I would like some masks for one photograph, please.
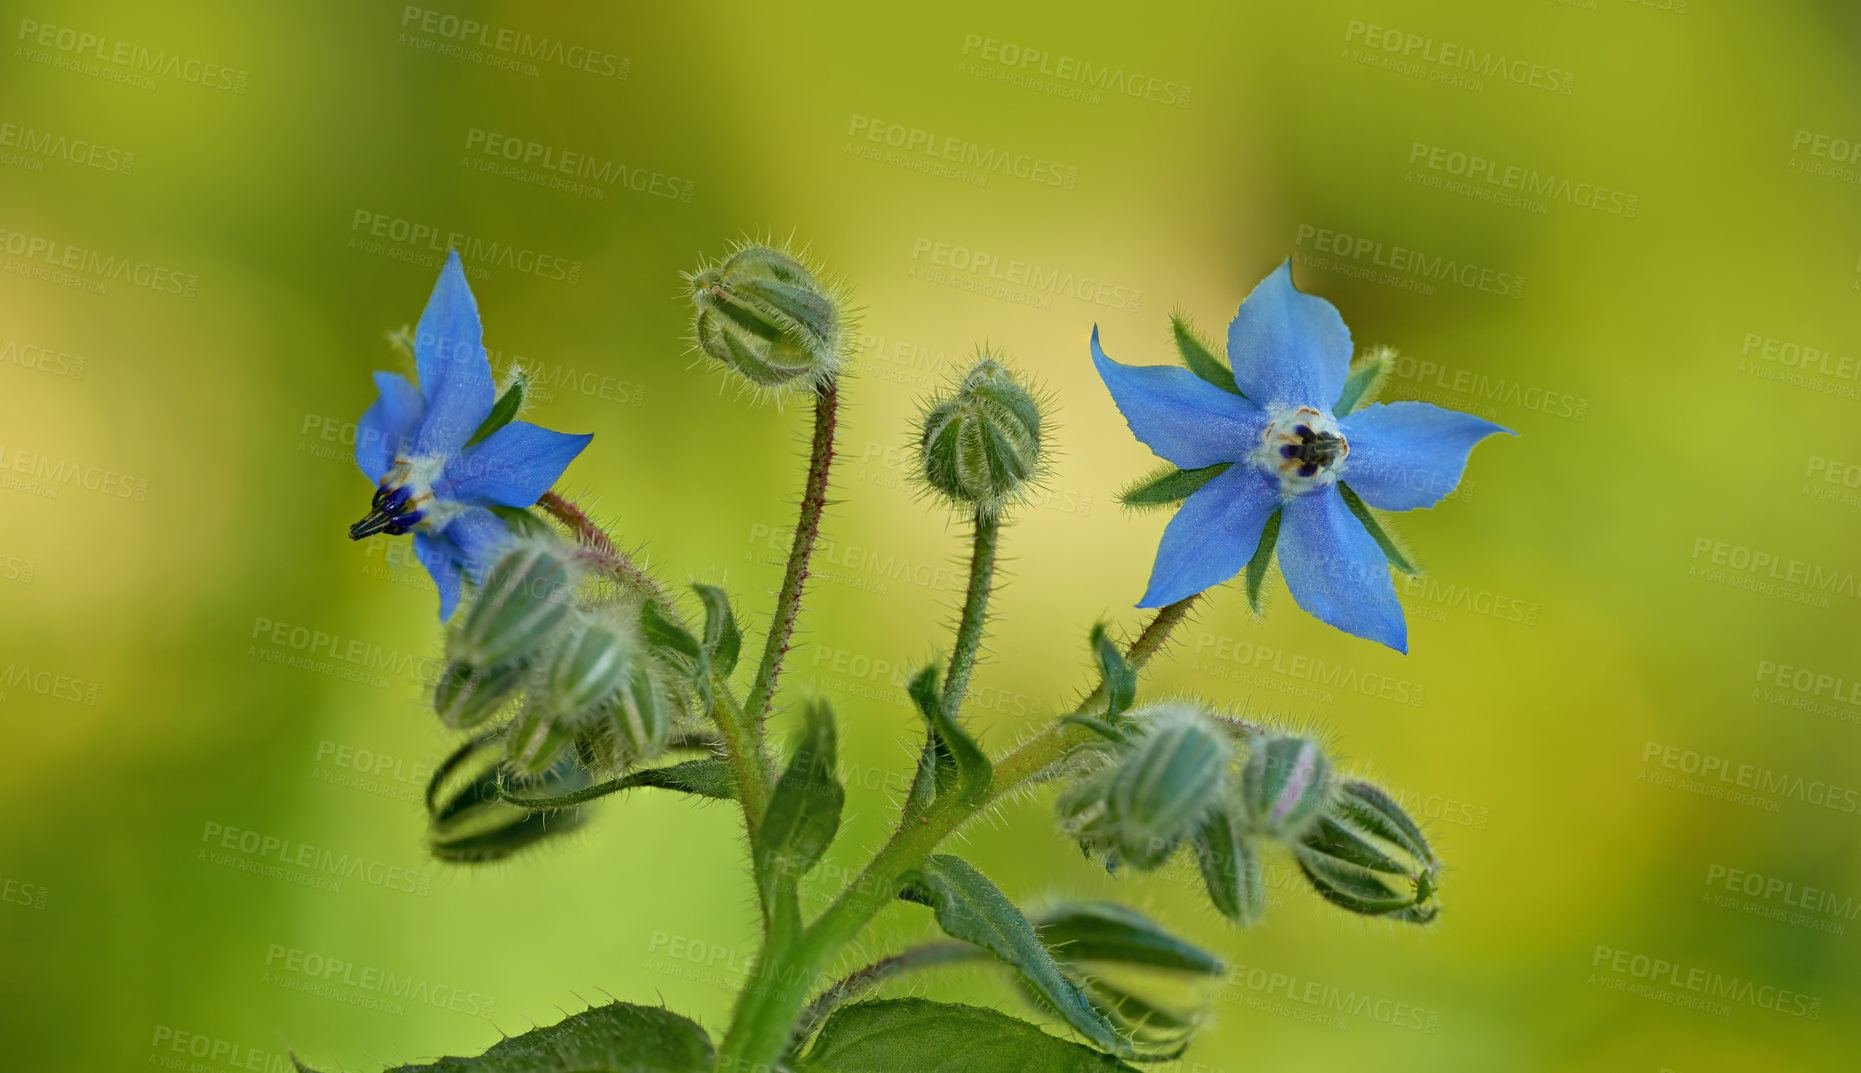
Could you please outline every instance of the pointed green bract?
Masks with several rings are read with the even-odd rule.
[[[930,745],[934,753],[930,767],[937,797],[943,797],[955,793],[963,803],[978,803],[986,798],[993,773],[992,763],[972,737],[947,713],[937,681],[937,668],[933,663],[914,677],[907,690],[930,726]]]
[[[1418,826],[1390,796],[1372,784],[1358,780],[1345,781],[1324,816],[1293,845],[1295,856],[1309,882],[1323,898],[1354,913],[1425,924],[1438,916],[1439,865]]]
[[[954,856],[941,854],[930,857],[922,868],[908,874],[905,898],[931,906],[942,929],[950,936],[983,947],[1014,968],[1028,985],[1075,1029],[1101,1051],[1130,1055],[1133,1047],[1088,1000],[1077,983],[1062,970],[1028,919],[993,883],[966,862]]]
[[[1185,317],[1173,314],[1171,318],[1172,337],[1186,367],[1202,379],[1226,391],[1245,397],[1238,387],[1228,363],[1214,354],[1212,348],[1199,337]]]
[[[1247,836],[1245,829],[1228,808],[1219,808],[1205,819],[1192,840],[1197,861],[1212,905],[1228,919],[1243,926],[1251,925],[1263,915],[1265,904],[1264,875],[1257,851]]]
[[[1334,416],[1342,417],[1374,401],[1388,370],[1387,351],[1380,348],[1359,363],[1350,373],[1340,396],[1333,408]]]
[[[992,1009],[906,998],[859,1003],[841,1008],[828,1020],[802,1064],[801,1073],[1136,1073],[1135,1068],[1117,1059],[1047,1033],[1035,1025]]]
[[[518,370],[511,384],[497,400],[489,414],[465,445],[469,447],[485,439],[510,423],[520,412],[529,391],[529,374],[522,370]]]
[[[1110,638],[1104,623],[1097,623],[1092,630],[1089,637],[1099,667],[1107,704],[1105,719],[1114,726],[1134,702],[1137,688],[1137,674],[1117,645]]]
[[[454,660],[443,670],[435,686],[434,707],[442,722],[455,729],[469,729],[482,723],[501,710],[521,685],[525,669],[523,664],[507,664],[483,670]]]
[[[433,1062],[396,1066],[383,1073],[711,1073],[715,1058],[713,1046],[703,1029],[690,1020],[660,1008],[615,1002],[576,1013],[553,1025],[504,1039],[476,1057],[445,1057]],[[292,1057],[299,1073],[317,1073],[311,1067]]]
[[[824,702],[815,701],[805,706],[805,728],[789,764],[777,782],[757,836],[754,854],[757,874],[763,881],[766,904],[773,904],[776,891],[788,890],[786,902],[793,909],[793,884],[817,865],[838,831],[845,793],[838,779],[836,731],[831,710]]]
[[[1418,570],[1408,559],[1403,551],[1360,497],[1347,484],[1340,480],[1337,487],[1349,509],[1359,520],[1381,549],[1389,563],[1405,574],[1416,574]]]
[[[697,583],[694,587],[705,607],[706,615],[702,646],[712,667],[719,673],[727,675],[734,669],[741,651],[742,635],[734,616],[727,593],[719,587]]]
[[[1245,586],[1250,607],[1257,616],[1262,611],[1261,596],[1264,581],[1273,558],[1282,517],[1281,511],[1276,508],[1266,521],[1257,547],[1245,570]]]
[[[1167,465],[1117,494],[1120,502],[1128,508],[1141,509],[1164,507],[1179,504],[1235,463],[1218,463],[1211,466],[1188,470],[1183,470]]]
[[[1045,913],[1035,925],[1040,936],[1057,958],[1069,962],[1098,961],[1147,966],[1186,973],[1216,975],[1225,970],[1220,959],[1174,935],[1149,918],[1129,908],[1108,901],[1061,905]]]

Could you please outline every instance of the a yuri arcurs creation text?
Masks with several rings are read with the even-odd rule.
[[[851,881],[803,904],[801,892],[838,833],[846,792],[836,773],[837,722],[824,701],[795,705],[791,746],[777,747],[770,726],[807,588],[835,456],[839,376],[857,339],[841,289],[789,251],[751,243],[687,276],[698,349],[753,391],[811,400],[814,437],[785,575],[760,636],[745,636],[730,592],[704,584],[682,592],[642,569],[617,540],[551,487],[591,440],[521,421],[528,381],[518,368],[493,379],[475,301],[456,253],[447,262],[411,341],[415,380],[384,371],[358,432],[355,459],[376,490],[352,537],[408,535],[437,588],[448,665],[431,698],[436,715],[462,737],[428,785],[429,845],[437,858],[463,866],[505,858],[581,824],[596,799],[647,787],[737,804],[750,849],[746,887],[760,908],[761,948],[728,1023],[704,1026],[658,1006],[610,1002],[497,1044],[482,1054],[402,1070],[903,1073],[1114,1071],[1179,1055],[1191,1044],[1198,1017],[1123,981],[1130,969],[1192,977],[1222,973],[1222,961],[1133,910],[1104,902],[1061,904],[1029,917],[970,862],[939,850],[967,821],[1006,797],[1051,784],[1060,830],[1108,868],[1153,872],[1178,861],[1198,871],[1212,906],[1238,926],[1256,923],[1265,905],[1264,857],[1289,859],[1319,896],[1351,913],[1423,925],[1436,918],[1440,864],[1421,829],[1384,790],[1339,768],[1316,739],[1196,697],[1140,702],[1138,676],[1208,590],[1240,575],[1255,610],[1274,558],[1297,605],[1337,629],[1406,652],[1409,639],[1389,570],[1413,570],[1374,512],[1429,508],[1457,487],[1471,449],[1499,426],[1420,402],[1373,404],[1388,354],[1376,350],[1353,366],[1349,331],[1328,301],[1297,291],[1284,264],[1247,297],[1229,327],[1225,357],[1179,318],[1171,325],[1184,367],[1126,367],[1107,358],[1094,328],[1087,351],[1134,434],[1167,464],[1123,493],[1130,507],[1175,507],[1139,607],[1155,610],[1124,643],[1105,624],[1076,626],[1098,672],[1083,701],[1000,756],[982,750],[964,718],[964,698],[985,633],[1003,521],[1048,472],[1051,434],[1044,397],[1002,356],[984,351],[921,409],[917,478],[972,525],[967,591],[947,658],[923,667],[898,700],[920,719],[924,739],[891,835]],[[1028,1020],[989,1007],[882,996],[893,981],[971,960],[999,963],[1029,999]],[[901,901],[932,918],[948,939],[877,952],[865,929]]]

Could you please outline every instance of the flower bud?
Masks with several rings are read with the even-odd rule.
[[[621,689],[633,665],[645,657],[637,627],[625,616],[589,616],[584,618],[552,652],[543,679],[543,693],[551,707],[575,719],[609,702]]]
[[[695,342],[703,353],[762,388],[805,387],[833,376],[845,361],[845,346],[850,333],[838,288],[826,284],[791,254],[762,245],[746,245],[718,264],[707,264],[688,276],[695,307]]]
[[[1159,867],[1225,795],[1232,752],[1227,735],[1191,706],[1166,707],[1157,715],[1151,728],[1136,740],[1111,782],[1107,803],[1121,857],[1145,871]]]
[[[1277,837],[1294,837],[1312,822],[1331,796],[1330,762],[1316,743],[1301,737],[1275,736],[1258,741],[1242,775],[1242,803],[1254,828]]]
[[[1197,860],[1211,903],[1228,919],[1245,926],[1257,921],[1264,911],[1265,883],[1258,851],[1249,838],[1244,824],[1238,821],[1228,807],[1213,810],[1195,832],[1193,844]]]
[[[1024,491],[1039,472],[1044,435],[1038,401],[1006,366],[985,351],[952,393],[932,401],[923,414],[920,441],[923,481],[955,503],[972,505],[984,513],[995,514]]]
[[[506,756],[507,767],[518,774],[531,777],[540,776],[551,768],[575,739],[577,730],[574,720],[565,713],[545,703],[539,703],[532,699],[505,730]]]
[[[1440,911],[1436,899],[1439,865],[1416,823],[1382,790],[1367,782],[1351,781],[1342,784],[1335,800],[1292,847],[1305,877],[1323,898],[1353,912],[1419,923],[1431,922]]]
[[[497,712],[516,691],[522,680],[524,668],[521,664],[505,664],[480,671],[465,663],[454,661],[445,668],[435,688],[434,704],[437,714],[446,725],[455,729],[470,729]]]
[[[540,649],[569,612],[573,592],[570,568],[563,548],[548,541],[527,541],[516,544],[498,560],[460,627],[449,639],[448,656],[453,660],[481,669],[517,662]]]
[[[640,659],[631,666],[619,690],[604,710],[605,727],[617,757],[621,762],[636,762],[661,750],[670,736],[673,705],[649,662]]]

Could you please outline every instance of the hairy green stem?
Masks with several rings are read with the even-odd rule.
[[[919,867],[943,839],[987,805],[1049,769],[1090,732],[1068,724],[1058,723],[996,761],[988,794],[980,801],[966,805],[953,795],[934,804],[923,816],[903,822],[862,872],[817,919],[790,943],[766,947],[745,987],[732,1024],[718,1053],[717,1073],[776,1070],[778,1060],[790,1047],[809,989],[827,971],[840,949],[858,935],[897,895],[908,872]],[[1160,650],[1172,631],[1185,620],[1196,595],[1162,608],[1126,652],[1128,662],[1140,669]],[[1102,684],[1087,695],[1073,714],[1088,714],[1105,702]]]
[[[591,520],[578,505],[552,490],[545,493],[536,503],[574,533],[583,547],[617,582],[675,614],[676,610],[668,597],[653,578],[632,561],[631,557],[618,549],[609,535]]]
[[[943,704],[953,719],[958,714],[983,636],[999,541],[1000,521],[997,515],[979,510],[974,517],[974,529],[968,588],[943,689]]]
[[[757,741],[762,740],[761,724],[769,708],[798,617],[802,592],[809,573],[810,556],[817,541],[834,450],[838,399],[836,379],[829,378],[815,389],[815,420],[809,469],[783,583],[779,592],[763,654],[745,708],[746,718],[755,725]]]

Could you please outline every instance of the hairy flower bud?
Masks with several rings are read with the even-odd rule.
[[[612,700],[622,687],[634,665],[644,658],[644,647],[632,616],[593,615],[584,617],[554,649],[543,674],[543,692],[549,705],[574,720]]]
[[[517,774],[531,777],[540,776],[551,768],[575,740],[577,729],[573,717],[547,704],[532,699],[505,730],[506,765]]]
[[[1224,797],[1232,752],[1227,735],[1194,707],[1175,704],[1156,713],[1152,727],[1136,740],[1111,782],[1107,802],[1117,847],[1122,857],[1143,870],[1159,867]]]
[[[932,488],[956,503],[971,505],[984,513],[995,514],[1022,493],[1040,470],[1043,441],[1042,417],[1037,399],[1008,368],[986,350],[953,391],[932,401],[923,412],[920,440],[922,479]]]
[[[1318,820],[1292,847],[1304,875],[1323,898],[1352,912],[1418,923],[1432,922],[1440,910],[1436,900],[1439,864],[1417,825],[1392,798],[1369,782],[1347,781]]]
[[[573,594],[572,575],[564,548],[545,539],[518,542],[498,560],[460,627],[449,639],[448,657],[480,670],[517,662],[540,649],[569,613]]]
[[[445,724],[455,729],[468,729],[481,723],[494,714],[512,697],[521,683],[525,668],[520,664],[505,664],[481,670],[462,662],[455,661],[448,664],[435,687],[434,704],[436,712]]]
[[[1271,736],[1258,741],[1242,775],[1241,801],[1254,828],[1277,837],[1295,837],[1315,819],[1331,797],[1330,763],[1321,748],[1309,739],[1289,736]]]
[[[850,332],[841,294],[788,252],[761,245],[745,245],[717,264],[706,264],[687,276],[696,310],[694,328],[698,348],[709,357],[763,388],[806,387],[835,375],[844,362]]]

